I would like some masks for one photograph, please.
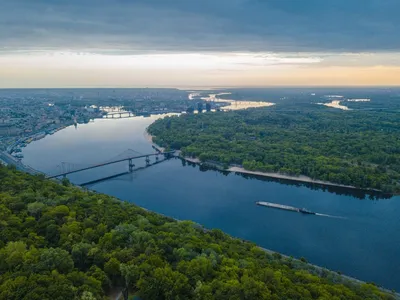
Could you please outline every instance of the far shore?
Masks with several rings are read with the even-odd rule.
[[[382,193],[382,191],[380,190],[369,188],[361,188],[349,185],[345,185],[331,182],[314,179],[303,175],[295,176],[278,173],[268,172],[255,171],[247,170],[241,167],[231,166],[225,171],[231,172],[249,175],[260,176],[268,178],[272,178],[288,180],[292,181],[323,185],[323,186],[327,186],[343,188],[358,190],[368,191]],[[186,157],[181,155],[179,150],[179,157],[185,160],[185,161],[200,165],[202,163],[199,158],[193,157]],[[148,133],[147,128],[144,135],[147,140],[154,146],[163,151],[166,149],[159,146],[153,142],[153,136]]]
[[[361,190],[381,193],[381,190],[365,188],[361,188],[349,185],[345,185],[331,182],[313,179],[309,177],[303,175],[295,176],[278,173],[255,171],[247,170],[241,167],[235,167],[233,166],[225,170],[229,172],[244,174],[256,176],[260,176],[268,178],[272,178],[288,180],[297,182],[301,182],[315,184],[320,184],[318,185],[337,187],[357,190]],[[196,164],[200,164],[202,163],[198,158],[194,158],[179,156],[185,160]]]

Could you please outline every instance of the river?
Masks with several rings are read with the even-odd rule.
[[[367,281],[371,281],[390,289],[400,290],[400,234],[400,197],[380,200],[361,199],[364,194],[333,188],[329,191],[302,184],[293,184],[286,181],[270,180],[206,170],[196,165],[190,165],[178,159],[173,159],[148,168],[90,186],[93,190],[115,196],[143,207],[179,219],[190,219],[209,228],[218,228],[234,236],[252,241],[263,247],[295,257],[304,257],[310,262]],[[24,157],[23,162],[43,172],[52,173],[56,171],[56,166],[62,162],[70,162],[78,166],[107,160],[130,148],[142,153],[153,152],[151,145],[144,135],[145,130],[158,116],[152,116],[148,118],[139,117],[120,119],[99,119],[87,124],[79,124],[77,128],[72,126],[30,144],[23,151]],[[127,162],[70,175],[70,180],[75,183],[81,183],[128,170]],[[308,215],[256,206],[255,201],[265,201],[306,208],[319,213],[338,217]],[[144,165],[144,160],[138,162],[137,166]]]

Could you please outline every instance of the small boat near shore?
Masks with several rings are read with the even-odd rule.
[[[258,201],[259,202],[256,202],[257,205],[262,206],[273,208],[290,211],[297,212],[304,214],[315,215],[316,213],[306,209],[307,208],[298,208],[290,206],[279,204],[275,203]]]

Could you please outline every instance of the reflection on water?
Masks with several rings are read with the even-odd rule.
[[[287,179],[274,178],[257,175],[247,174],[242,173],[234,172],[235,175],[239,176],[248,180],[255,180],[267,182],[274,182],[290,186],[305,187],[312,190],[321,191],[332,193],[337,195],[350,196],[362,200],[378,200],[389,199],[393,197],[392,195],[380,193],[376,191],[370,191],[354,189],[343,187],[328,186],[316,183],[300,182]],[[227,171],[217,170],[209,166],[204,165],[200,165],[199,170],[203,172],[218,172],[226,176],[232,172]],[[194,167],[196,164],[182,160],[182,165],[184,166],[187,164]]]
[[[273,103],[261,101],[240,101],[225,99],[217,98],[217,96],[225,95],[229,95],[232,93],[221,93],[217,94],[210,94],[208,95],[210,96],[201,98],[202,100],[220,103],[224,103],[229,104],[220,108],[225,111],[236,110],[246,109],[251,108],[255,108],[266,107],[276,105]]]
[[[220,103],[221,105],[222,103],[221,110],[225,111],[238,110],[251,108],[255,108],[266,107],[275,105],[275,103],[268,102],[262,101],[239,101],[226,99],[218,98],[218,96],[226,95],[230,95],[231,93],[230,92],[226,92],[215,94],[208,94],[208,97],[201,97],[201,95],[203,94],[196,92],[194,92],[189,94],[188,98],[190,99],[188,100],[193,100],[199,97],[203,100],[209,102],[213,102],[216,104]]]

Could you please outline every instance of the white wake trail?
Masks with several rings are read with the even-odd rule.
[[[348,219],[346,217],[336,216],[334,216],[326,214],[315,213],[315,215],[320,216],[332,218],[344,219]]]

